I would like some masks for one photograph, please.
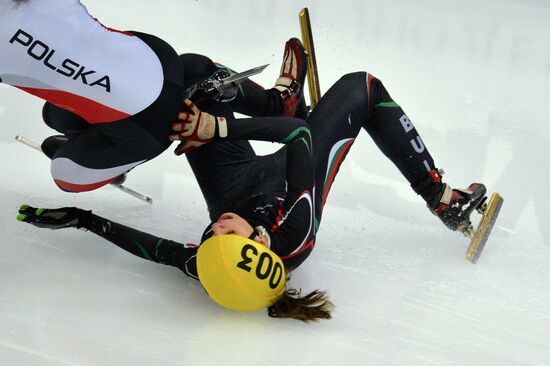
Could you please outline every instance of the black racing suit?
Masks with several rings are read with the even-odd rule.
[[[327,196],[341,164],[362,127],[368,132],[382,151],[399,169],[412,186],[425,179],[427,173],[434,168],[434,162],[410,121],[399,106],[393,101],[380,81],[364,71],[345,75],[325,94],[309,117],[306,125],[295,119],[287,118],[253,118],[239,121],[231,119],[231,107],[227,104],[213,103],[203,108],[209,113],[229,117],[229,135],[227,140],[218,139],[186,155],[187,156],[207,203],[211,220],[215,221],[222,212],[234,212],[245,218],[252,226],[263,225],[271,234],[271,249],[282,258],[288,270],[296,268],[311,253]],[[195,261],[197,247],[163,239],[114,223],[90,213],[79,224],[133,254],[153,261],[178,267],[191,277],[197,277]],[[240,139],[253,139],[286,142],[285,146],[275,153],[267,156],[256,156],[248,141]],[[211,235],[210,225],[203,235],[201,242]]]

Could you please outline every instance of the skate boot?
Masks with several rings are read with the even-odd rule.
[[[55,135],[48,137],[42,142],[41,147],[42,151],[48,158],[53,159],[53,157],[60,147],[69,141],[68,137],[64,135]]]
[[[445,225],[450,229],[460,231],[469,236],[469,232],[472,228],[470,217],[471,213],[479,207],[481,207],[486,199],[486,188],[483,184],[477,183],[473,183],[466,189],[453,189],[447,184],[445,184],[439,199],[432,202],[429,206],[433,213],[440,218]]]
[[[280,75],[276,82],[276,84],[273,89],[281,96],[283,103],[283,116],[296,117],[305,119],[307,116],[307,109],[303,92],[303,88],[307,71],[307,55],[300,40],[296,38],[291,38],[285,45],[283,61],[281,68]]]
[[[442,172],[435,169],[428,173],[428,178],[412,185],[413,189],[425,199],[429,208],[449,229],[459,231],[469,238],[470,242],[465,257],[472,263],[476,263],[490,235],[503,204],[503,198],[495,191],[487,203],[486,188],[483,184],[473,183],[466,189],[453,189],[448,185],[441,182],[441,176]],[[474,230],[470,217],[474,209],[482,216]]]
[[[472,228],[470,217],[472,212],[483,204],[486,198],[486,189],[483,184],[473,183],[466,189],[452,189],[448,184],[442,183],[441,177],[444,172],[441,170],[433,169],[424,180],[412,185],[413,189],[424,198],[430,211],[440,218],[443,223],[450,229],[456,231],[462,231],[464,234]]]

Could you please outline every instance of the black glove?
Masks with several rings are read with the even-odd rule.
[[[72,227],[80,228],[80,221],[83,216],[92,211],[85,211],[75,207],[66,207],[55,209],[36,208],[26,205],[22,205],[19,209],[19,215],[17,216],[17,220],[26,222],[41,228],[48,228],[53,230],[58,229]]]

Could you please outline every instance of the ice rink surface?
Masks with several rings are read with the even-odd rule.
[[[40,122],[41,101],[9,87],[0,85],[1,242],[0,247],[0,365],[117,365],[388,365],[550,366],[550,203],[548,198],[550,145],[550,4],[545,0],[379,1],[367,0],[318,1],[197,0],[199,1],[84,1],[93,15],[110,27],[150,32],[167,40],[179,52],[197,52],[240,70],[267,63],[272,65],[254,80],[271,87],[278,74],[285,40],[300,33],[296,14],[306,5],[311,10],[322,91],[347,72],[365,70],[379,77],[416,126],[439,167],[446,169],[445,181],[459,188],[479,180],[506,198],[500,218],[477,266],[465,261],[466,238],[442,227],[364,132],[359,137],[333,186],[313,255],[294,273],[290,285],[307,291],[327,288],[336,306],[333,319],[313,324],[271,319],[264,313],[234,313],[222,309],[208,299],[199,285],[175,269],[139,259],[90,234],[75,230],[43,231],[14,220],[21,203],[45,207],[73,205],[93,210],[103,216],[174,240],[197,241],[207,221],[206,209],[187,162],[169,152],[131,172],[127,184],[153,195],[155,202],[151,207],[108,187],[92,193],[73,195],[60,192],[52,182],[46,157],[13,141],[16,133],[40,140],[53,133]],[[273,151],[274,147],[261,145],[259,151]]]

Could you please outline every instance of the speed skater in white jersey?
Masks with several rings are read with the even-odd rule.
[[[168,139],[171,125],[181,107],[182,90],[199,80],[196,75],[211,74],[220,68],[201,55],[187,54],[179,57],[169,45],[157,37],[137,32],[123,32],[105,27],[89,15],[85,7],[78,0],[0,0],[0,33],[7,42],[0,43],[0,81],[47,100],[43,110],[43,118],[46,124],[64,135],[46,139],[41,148],[52,160],[51,172],[56,184],[63,190],[74,192],[93,190],[124,176],[125,172],[163,152],[171,143]],[[234,111],[253,116],[278,115],[292,115],[299,106],[304,117],[305,105],[296,106],[297,86],[282,74],[274,88],[267,90],[248,80],[242,84],[232,103]]]
[[[123,32],[107,28],[92,17],[78,0],[0,0],[0,81],[47,100],[44,113],[45,122],[55,128],[60,124],[79,134],[69,134],[70,140],[52,156],[51,173],[57,185],[63,190],[77,192],[95,189],[112,181],[125,172],[163,152],[170,144],[166,137],[172,122],[181,108],[182,79],[183,71],[176,52],[166,43],[157,37],[137,32]]]

